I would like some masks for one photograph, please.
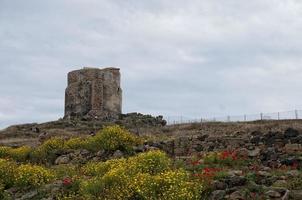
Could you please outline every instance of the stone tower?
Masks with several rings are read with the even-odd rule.
[[[121,114],[122,106],[122,91],[120,87],[120,75],[119,68],[106,68],[102,69],[96,68],[83,68],[83,69],[72,71],[68,73],[68,85],[65,92],[65,114],[64,118],[76,118],[99,119],[116,119]]]

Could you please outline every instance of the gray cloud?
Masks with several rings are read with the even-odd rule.
[[[217,0],[211,1],[195,0],[184,3],[180,0],[152,0],[148,1],[120,0],[56,0],[48,1],[30,0],[26,1],[1,0],[0,7],[0,127],[2,128],[11,124],[36,121],[38,122],[57,119],[63,115],[64,93],[67,72],[84,66],[116,66],[121,68],[124,94],[124,112],[136,111],[169,116],[181,115],[193,117],[266,112],[301,108],[299,88],[302,83],[300,78],[302,74],[301,60],[302,44],[301,36],[302,22],[302,2],[297,0],[257,0],[246,2],[238,0]]]

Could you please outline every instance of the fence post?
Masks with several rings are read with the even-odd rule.
[[[280,113],[278,111],[278,120],[280,120]]]
[[[298,112],[299,111],[295,110],[295,116],[297,120],[298,118]]]
[[[263,113],[260,113],[260,119],[263,120]]]
[[[245,114],[244,117],[244,121],[248,120],[247,119]]]
[[[227,116],[227,122],[230,122],[231,117],[229,116]]]

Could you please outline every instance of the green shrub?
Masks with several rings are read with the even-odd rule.
[[[0,147],[0,158],[5,158],[9,156],[9,152],[12,148],[11,147],[1,146]]]
[[[14,176],[14,184],[18,186],[24,187],[25,186],[39,186],[49,182],[55,177],[53,172],[43,167],[35,165],[25,164],[23,164],[16,168]]]
[[[82,171],[85,175],[92,176],[101,176],[105,175],[108,171],[114,168],[127,165],[127,160],[123,158],[119,159],[115,159],[109,160],[105,162],[91,162],[82,167]]]
[[[83,181],[80,187],[81,189],[81,194],[88,199],[97,199],[120,200],[134,199],[151,200],[184,200],[199,199],[202,189],[202,185],[199,183],[191,181],[189,174],[182,170],[169,170],[163,173],[156,175],[155,176],[147,173],[139,173],[132,176],[127,175],[127,168],[122,169],[116,169],[109,172],[102,177],[95,177],[89,180]]]
[[[48,182],[54,178],[54,174],[49,170],[40,166],[33,165],[27,164],[21,164],[19,167],[16,163],[16,162],[5,159],[0,159],[0,172],[1,188],[6,188],[18,186],[22,187],[29,186],[33,187],[38,186],[39,186]]]
[[[101,177],[95,177],[89,180],[83,182],[80,186],[82,195],[88,199],[94,199],[98,197],[102,197],[97,199],[117,200],[121,200],[128,199],[131,197],[132,191],[129,187],[130,179],[130,177],[126,175],[123,171],[119,169],[114,169],[116,170],[111,170],[103,176]]]
[[[57,156],[57,154],[59,154],[63,152],[65,150],[64,145],[64,140],[63,138],[55,137],[46,141],[35,150],[33,151],[31,155],[31,159],[36,162],[43,163],[53,163]]]
[[[17,161],[22,162],[28,160],[30,154],[32,150],[32,148],[28,146],[24,146],[16,148],[7,147],[5,146],[1,146],[0,149],[0,158],[11,158]]]
[[[135,181],[131,182],[131,185],[137,199],[141,199],[148,200],[179,200],[200,199],[200,195],[203,189],[201,184],[197,182],[191,181],[188,173],[183,170],[169,170],[159,174],[155,176],[148,174],[139,174],[135,177]]]
[[[87,139],[85,138],[77,137],[73,137],[75,138],[70,138],[70,139],[66,141],[64,145],[65,149],[83,149],[87,147]]]
[[[133,164],[137,170],[138,171],[143,173],[156,174],[163,172],[171,167],[172,162],[171,160],[164,152],[160,151],[150,151],[148,152],[139,154],[136,156],[129,158],[128,162]]]
[[[86,145],[87,149],[95,152],[101,150],[111,151],[120,150],[126,152],[131,152],[133,146],[137,145],[141,143],[141,140],[136,136],[132,134],[123,128],[119,126],[115,125],[116,126],[109,126],[105,128],[98,133],[93,137],[91,137],[87,139],[87,143]]]
[[[10,157],[17,161],[22,162],[28,160],[29,156],[32,151],[32,148],[28,146],[21,146],[23,147],[15,148],[10,149],[9,153],[9,157]]]
[[[6,159],[0,159],[0,179],[5,186],[9,187],[13,186],[14,182],[14,177],[17,166],[15,162],[10,161]]]
[[[286,187],[291,190],[302,190],[302,176],[300,176],[302,175],[291,178],[288,181],[287,179],[287,183]]]
[[[145,173],[153,174],[157,174],[169,169],[172,165],[171,160],[164,152],[160,151],[151,151],[139,154],[135,156],[131,157],[127,159],[124,158],[120,159],[115,159],[109,160],[105,162],[91,162],[83,166],[82,170],[84,174],[91,176],[102,176],[111,170],[118,168],[127,168],[128,174]]]
[[[12,199],[9,194],[5,191],[5,185],[1,180],[0,183],[0,199],[3,200],[12,200]]]
[[[57,165],[52,167],[52,169],[56,175],[57,178],[62,179],[66,177],[73,177],[77,176],[80,172],[79,167],[75,165],[69,164],[65,165]]]
[[[83,181],[80,186],[82,195],[87,199],[96,199],[99,197],[110,200],[117,199],[155,199],[176,199],[174,200],[197,199],[201,194],[202,184],[196,180],[191,180],[189,174],[182,170],[171,170],[171,161],[166,154],[160,151],[151,151],[128,158],[110,160],[105,162],[97,163],[87,163],[82,169],[85,175],[94,176],[90,179]]]

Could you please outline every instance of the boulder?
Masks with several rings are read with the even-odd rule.
[[[261,150],[258,148],[256,148],[253,150],[248,151],[248,156],[251,157],[258,157],[260,154]]]
[[[289,193],[290,199],[297,200],[301,200],[302,198],[302,190],[291,190]]]
[[[289,129],[286,129],[284,133],[284,137],[288,139],[290,138],[297,137],[299,135],[299,131],[295,129],[291,128],[287,128]]]
[[[281,195],[278,191],[272,190],[270,190],[265,193],[268,197],[273,198],[280,198],[281,196]]]
[[[57,165],[64,164],[68,164],[70,161],[70,159],[68,155],[61,155],[63,156],[59,156],[55,161],[56,166]]]
[[[223,200],[225,195],[226,195],[226,192],[223,190],[216,190],[215,192],[214,190],[211,194],[210,199],[213,200]]]
[[[292,153],[300,151],[302,151],[302,145],[300,144],[286,144],[284,148],[284,151],[287,153]]]
[[[118,150],[114,152],[112,157],[115,159],[123,157],[125,155],[119,150]]]

